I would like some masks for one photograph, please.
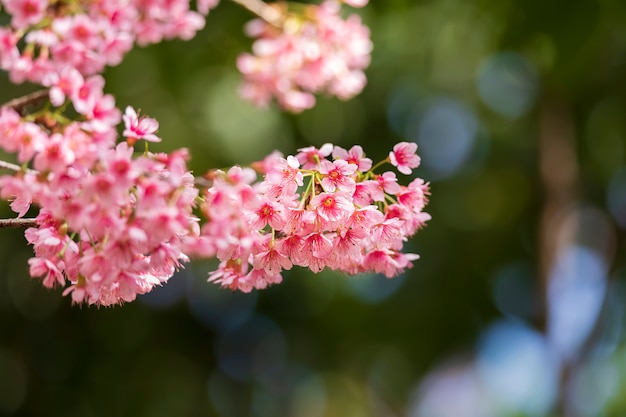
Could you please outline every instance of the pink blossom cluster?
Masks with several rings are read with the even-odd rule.
[[[311,108],[315,105],[314,93],[325,93],[346,100],[361,92],[367,82],[363,70],[369,65],[372,46],[369,36],[369,30],[363,25],[359,16],[351,15],[345,20],[340,16],[341,4],[335,0],[327,0],[319,5],[309,5],[305,14],[285,14],[284,22],[280,28],[258,19],[252,21],[246,26],[247,35],[256,38],[252,48],[253,54],[245,53],[238,56],[237,67],[245,77],[239,92],[242,97],[260,106],[266,106],[274,99],[285,109],[296,112]],[[351,0],[344,2],[354,6],[364,6],[368,1]]]
[[[407,185],[400,185],[394,172],[375,173],[370,159],[366,158],[360,145],[347,150],[327,143],[320,148],[311,147],[300,149],[298,154],[285,158],[278,154],[272,154],[256,166],[263,175],[263,180],[256,182],[257,174],[250,168],[234,167],[227,171],[215,171],[212,175],[213,184],[203,195],[201,210],[208,220],[203,226],[196,251],[204,255],[215,256],[222,262],[209,279],[226,287],[247,292],[255,288],[260,289],[282,281],[281,272],[295,265],[307,268],[316,273],[326,268],[352,274],[376,272],[391,278],[411,266],[417,255],[402,253],[402,244],[431,218],[423,209],[427,202],[428,186],[422,179],[416,178]],[[386,161],[408,174],[419,165],[415,144],[403,142],[396,145]]]
[[[45,287],[64,286],[74,302],[107,305],[129,301],[163,283],[191,256],[217,257],[221,263],[208,279],[231,289],[246,291],[263,288],[282,281],[282,271],[297,265],[315,272],[328,268],[354,274],[371,271],[391,277],[403,272],[419,256],[402,252],[403,243],[420,229],[430,217],[423,209],[427,202],[428,184],[418,177],[406,185],[400,185],[393,171],[375,172],[385,162],[408,176],[420,163],[416,144],[404,142],[395,145],[385,160],[374,166],[359,145],[348,150],[330,144],[300,149],[296,155],[284,158],[276,152],[254,166],[263,176],[259,182],[256,170],[236,166],[226,171],[212,171],[208,177],[212,184],[199,193],[195,179],[186,167],[187,151],[181,150],[167,154],[135,154],[132,146],[137,140],[158,141],[156,120],[141,116],[129,106],[123,116],[114,110],[107,118],[65,122],[59,111],[20,115],[14,108],[0,108],[0,148],[16,155],[21,165],[16,175],[0,176],[0,198],[12,200],[11,207],[21,218],[34,203],[39,207],[37,227],[26,230],[26,239],[34,246],[35,256],[30,261],[30,275],[41,278]],[[114,125],[123,118],[125,142],[117,143]],[[198,204],[198,218],[193,211]]]
[[[0,160],[0,166],[14,172],[0,177],[0,198],[10,201],[12,210],[22,217],[35,205],[39,208],[36,225],[26,230],[26,237],[36,255],[29,260],[30,275],[41,279],[44,287],[62,286],[75,303],[110,305],[130,301],[167,281],[190,256],[217,257],[222,263],[208,279],[230,288],[249,292],[282,281],[281,272],[297,265],[317,272],[329,268],[352,274],[371,271],[393,277],[411,266],[417,255],[402,253],[402,244],[431,218],[422,210],[427,202],[428,186],[421,178],[400,186],[394,172],[375,172],[385,162],[408,176],[420,163],[415,143],[399,142],[384,161],[374,166],[358,145],[348,150],[328,144],[300,149],[298,154],[284,158],[276,152],[251,168],[234,167],[226,171],[210,171],[210,186],[198,190],[197,181],[187,168],[188,153],[184,149],[166,153],[149,153],[147,142],[159,142],[157,121],[128,106],[122,115],[112,95],[104,93],[105,79],[99,74],[106,65],[116,65],[134,44],[143,45],[174,37],[188,39],[205,24],[203,16],[220,0],[196,0],[197,12],[191,11],[187,0],[0,0],[0,11],[10,13],[10,26],[0,28],[0,69],[7,71],[13,83],[28,81],[46,86],[48,90],[36,97],[47,101],[33,109],[14,101],[0,108],[0,149],[15,156],[18,166]],[[243,56],[238,63],[246,75],[247,96],[264,105],[274,96],[285,107],[296,111],[312,106],[312,92],[326,92],[345,99],[359,92],[366,82],[362,70],[368,64],[371,45],[368,32],[355,15],[344,20],[339,17],[340,1],[328,0],[318,6],[304,6],[306,14],[287,14],[282,29],[257,22],[249,26],[261,38],[254,43],[255,55]],[[341,0],[352,7],[363,7],[368,0]],[[146,142],[145,152],[136,153],[134,146],[140,139]]]
[[[14,109],[4,108],[0,111],[0,147],[6,151],[16,152],[21,163],[34,169],[23,168],[15,175],[6,175],[0,178],[0,197],[13,200],[11,207],[22,217],[33,202],[41,208],[36,219],[38,227],[26,229],[26,239],[34,246],[35,257],[30,260],[30,275],[42,278],[45,287],[70,284],[65,293],[71,293],[74,302],[107,305],[134,300],[137,294],[141,294],[166,281],[183,261],[187,261],[186,240],[199,234],[198,220],[192,213],[198,191],[194,185],[194,178],[186,167],[187,153],[183,149],[167,154],[146,154],[134,156],[133,149],[125,142],[115,145],[116,136],[87,130],[76,121],[59,127],[50,122],[47,127],[24,119]],[[153,135],[153,122],[138,119],[133,109],[127,109],[125,124],[129,141]],[[141,131],[138,126],[149,126]]]
[[[191,39],[205,24],[203,15],[216,6],[219,0],[198,0],[199,13],[189,9],[189,0],[95,0],[91,1],[47,0],[0,0],[0,5],[11,15],[10,26],[0,28],[0,68],[8,72],[12,82],[17,83],[27,81],[51,87],[65,88],[65,82],[71,82],[75,75],[69,75],[70,69],[76,70],[83,75],[90,75],[101,72],[106,65],[117,65],[134,44],[145,45],[172,38]]]

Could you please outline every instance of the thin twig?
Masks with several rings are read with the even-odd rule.
[[[13,218],[11,219],[0,219],[0,228],[20,228],[37,227],[36,218]]]
[[[0,161],[0,169],[5,169],[17,172],[23,172],[21,171],[35,175],[39,174],[39,172],[38,171],[26,168],[26,169],[18,165],[1,160]]]
[[[282,27],[283,23],[283,14],[276,8],[268,5],[264,2],[260,0],[230,0],[238,4],[267,22],[277,27]]]
[[[34,92],[11,100],[1,105],[0,107],[9,107],[19,111],[28,105],[35,104],[39,101],[47,97],[49,93],[47,89],[43,89]]]

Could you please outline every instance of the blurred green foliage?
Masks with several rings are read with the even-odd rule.
[[[119,108],[132,105],[158,120],[163,141],[150,149],[165,150],[188,146],[192,155],[191,167],[197,174],[212,168],[257,161],[276,148],[288,155],[300,147],[328,142],[344,146],[361,144],[373,160],[383,158],[397,140],[414,140],[420,144],[423,165],[416,174],[432,182],[432,200],[427,210],[434,218],[407,246],[422,257],[407,275],[395,279],[290,271],[281,285],[254,294],[233,294],[204,282],[212,262],[194,262],[162,288],[132,304],[109,309],[71,307],[70,300],[28,278],[29,249],[20,230],[2,230],[0,238],[0,415],[37,416],[386,416],[419,415],[410,407],[420,380],[442,360],[471,351],[485,328],[504,316],[513,317],[541,330],[546,322],[540,273],[540,217],[545,200],[539,168],[540,117],[543,104],[557,101],[570,113],[579,167],[578,202],[608,213],[607,198],[614,176],[625,166],[626,124],[626,3],[622,0],[543,1],[537,0],[375,0],[359,11],[370,28],[375,47],[364,94],[348,102],[320,97],[316,108],[299,115],[286,115],[275,108],[257,109],[237,98],[236,56],[251,47],[241,28],[251,16],[227,0],[210,14],[206,28],[190,42],[173,41],[133,50],[119,67],[106,69],[107,91],[114,94]],[[609,221],[617,238],[610,270],[611,285],[623,284],[626,264],[624,240],[618,221]],[[625,386],[626,370],[620,325],[606,324],[617,335],[613,369],[618,369],[617,393]],[[613,390],[599,407],[602,416],[624,416],[626,404]],[[0,74],[1,102],[33,90],[33,86],[13,86]],[[518,287],[501,295],[498,277],[513,266]],[[3,217],[13,216],[7,206],[0,207]]]

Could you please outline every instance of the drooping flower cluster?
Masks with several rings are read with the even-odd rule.
[[[239,56],[237,66],[245,77],[240,92],[243,97],[261,106],[266,106],[275,98],[281,107],[296,112],[313,107],[315,103],[314,93],[326,93],[346,100],[361,92],[367,82],[363,70],[369,65],[372,46],[369,36],[369,30],[362,24],[359,16],[351,15],[345,20],[340,16],[341,6],[337,0],[327,0],[319,5],[309,5],[304,13],[295,14],[284,11],[285,18],[280,28],[259,19],[251,21],[246,28],[247,35],[257,39],[253,45],[253,54],[245,53]],[[368,2],[351,0],[346,2],[354,6],[362,6]]]
[[[91,75],[102,71],[106,65],[117,65],[135,43],[145,45],[172,38],[191,39],[205,24],[204,17],[199,13],[189,9],[189,0],[145,0],[139,1],[123,0],[70,1],[66,0],[0,0],[0,4],[11,15],[10,26],[0,28],[0,69],[8,71],[12,83],[27,81],[64,90],[67,83],[73,84],[78,76],[72,69],[83,75]],[[205,14],[220,0],[202,0],[197,2],[199,11]]]
[[[327,144],[318,149],[314,147],[301,149],[297,155],[284,158],[278,154],[271,155],[256,166],[263,174],[263,180],[256,183],[256,173],[250,168],[234,167],[227,171],[215,171],[212,175],[213,185],[206,190],[201,208],[208,220],[203,227],[196,251],[209,256],[216,255],[221,262],[218,269],[210,275],[210,280],[232,289],[248,291],[282,281],[281,271],[290,269],[294,265],[305,267],[316,273],[326,268],[354,274],[370,271],[393,277],[409,267],[418,255],[401,253],[404,241],[422,227],[430,216],[422,210],[427,202],[428,186],[419,177],[406,186],[399,185],[394,172],[375,173],[370,159],[366,158],[360,146],[355,146],[348,150]],[[408,174],[419,164],[414,144],[399,143],[386,160]]]
[[[23,122],[14,110],[5,108],[0,111],[0,146],[7,151],[18,152],[18,161],[35,169],[21,169],[17,175],[0,177],[0,195],[5,199],[13,199],[12,208],[22,217],[33,202],[40,207],[36,228],[27,229],[26,238],[34,247],[36,256],[29,261],[31,276],[43,278],[43,284],[48,287],[70,284],[65,293],[71,292],[73,301],[104,305],[134,300],[137,294],[145,293],[170,278],[181,262],[187,261],[186,240],[198,234],[199,228],[192,211],[197,193],[193,177],[186,168],[187,153],[183,150],[168,154],[147,154],[133,157],[133,148],[124,142],[115,145],[115,136],[101,135],[83,130],[79,123],[45,128],[33,122]],[[129,117],[126,122],[127,130],[139,122]],[[126,114],[135,114],[131,109]]]

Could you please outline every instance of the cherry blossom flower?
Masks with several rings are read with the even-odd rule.
[[[319,172],[324,175],[320,185],[327,191],[331,192],[338,190],[352,194],[355,190],[356,186],[356,182],[352,177],[355,173],[358,167],[357,165],[351,164],[343,160],[339,160],[332,162],[325,160],[323,160],[320,166]]]
[[[49,2],[48,0],[4,0],[3,3],[8,13],[12,15],[11,25],[16,29],[23,29],[29,26],[38,24],[45,17],[45,12],[48,6]]]
[[[134,144],[135,140],[142,139],[151,142],[160,142],[161,138],[153,134],[158,130],[159,123],[156,120],[148,117],[139,117],[136,111],[131,106],[127,106],[124,114],[122,117],[125,124],[125,129],[122,136],[126,137],[130,144]]]
[[[366,172],[371,169],[372,165],[372,161],[370,158],[366,158],[361,146],[355,145],[348,151],[340,147],[335,146],[333,150],[332,156],[336,159],[344,160],[351,164],[353,164],[357,166],[358,171],[362,172]]]
[[[333,149],[333,145],[329,143],[326,143],[319,149],[313,146],[298,149],[298,152],[295,156],[300,163],[304,169],[317,169],[325,158],[330,155]]]
[[[420,163],[420,159],[416,152],[418,144],[406,142],[400,142],[394,146],[393,151],[388,155],[392,165],[397,167],[398,171],[406,175],[411,175],[412,169],[418,167]]]

